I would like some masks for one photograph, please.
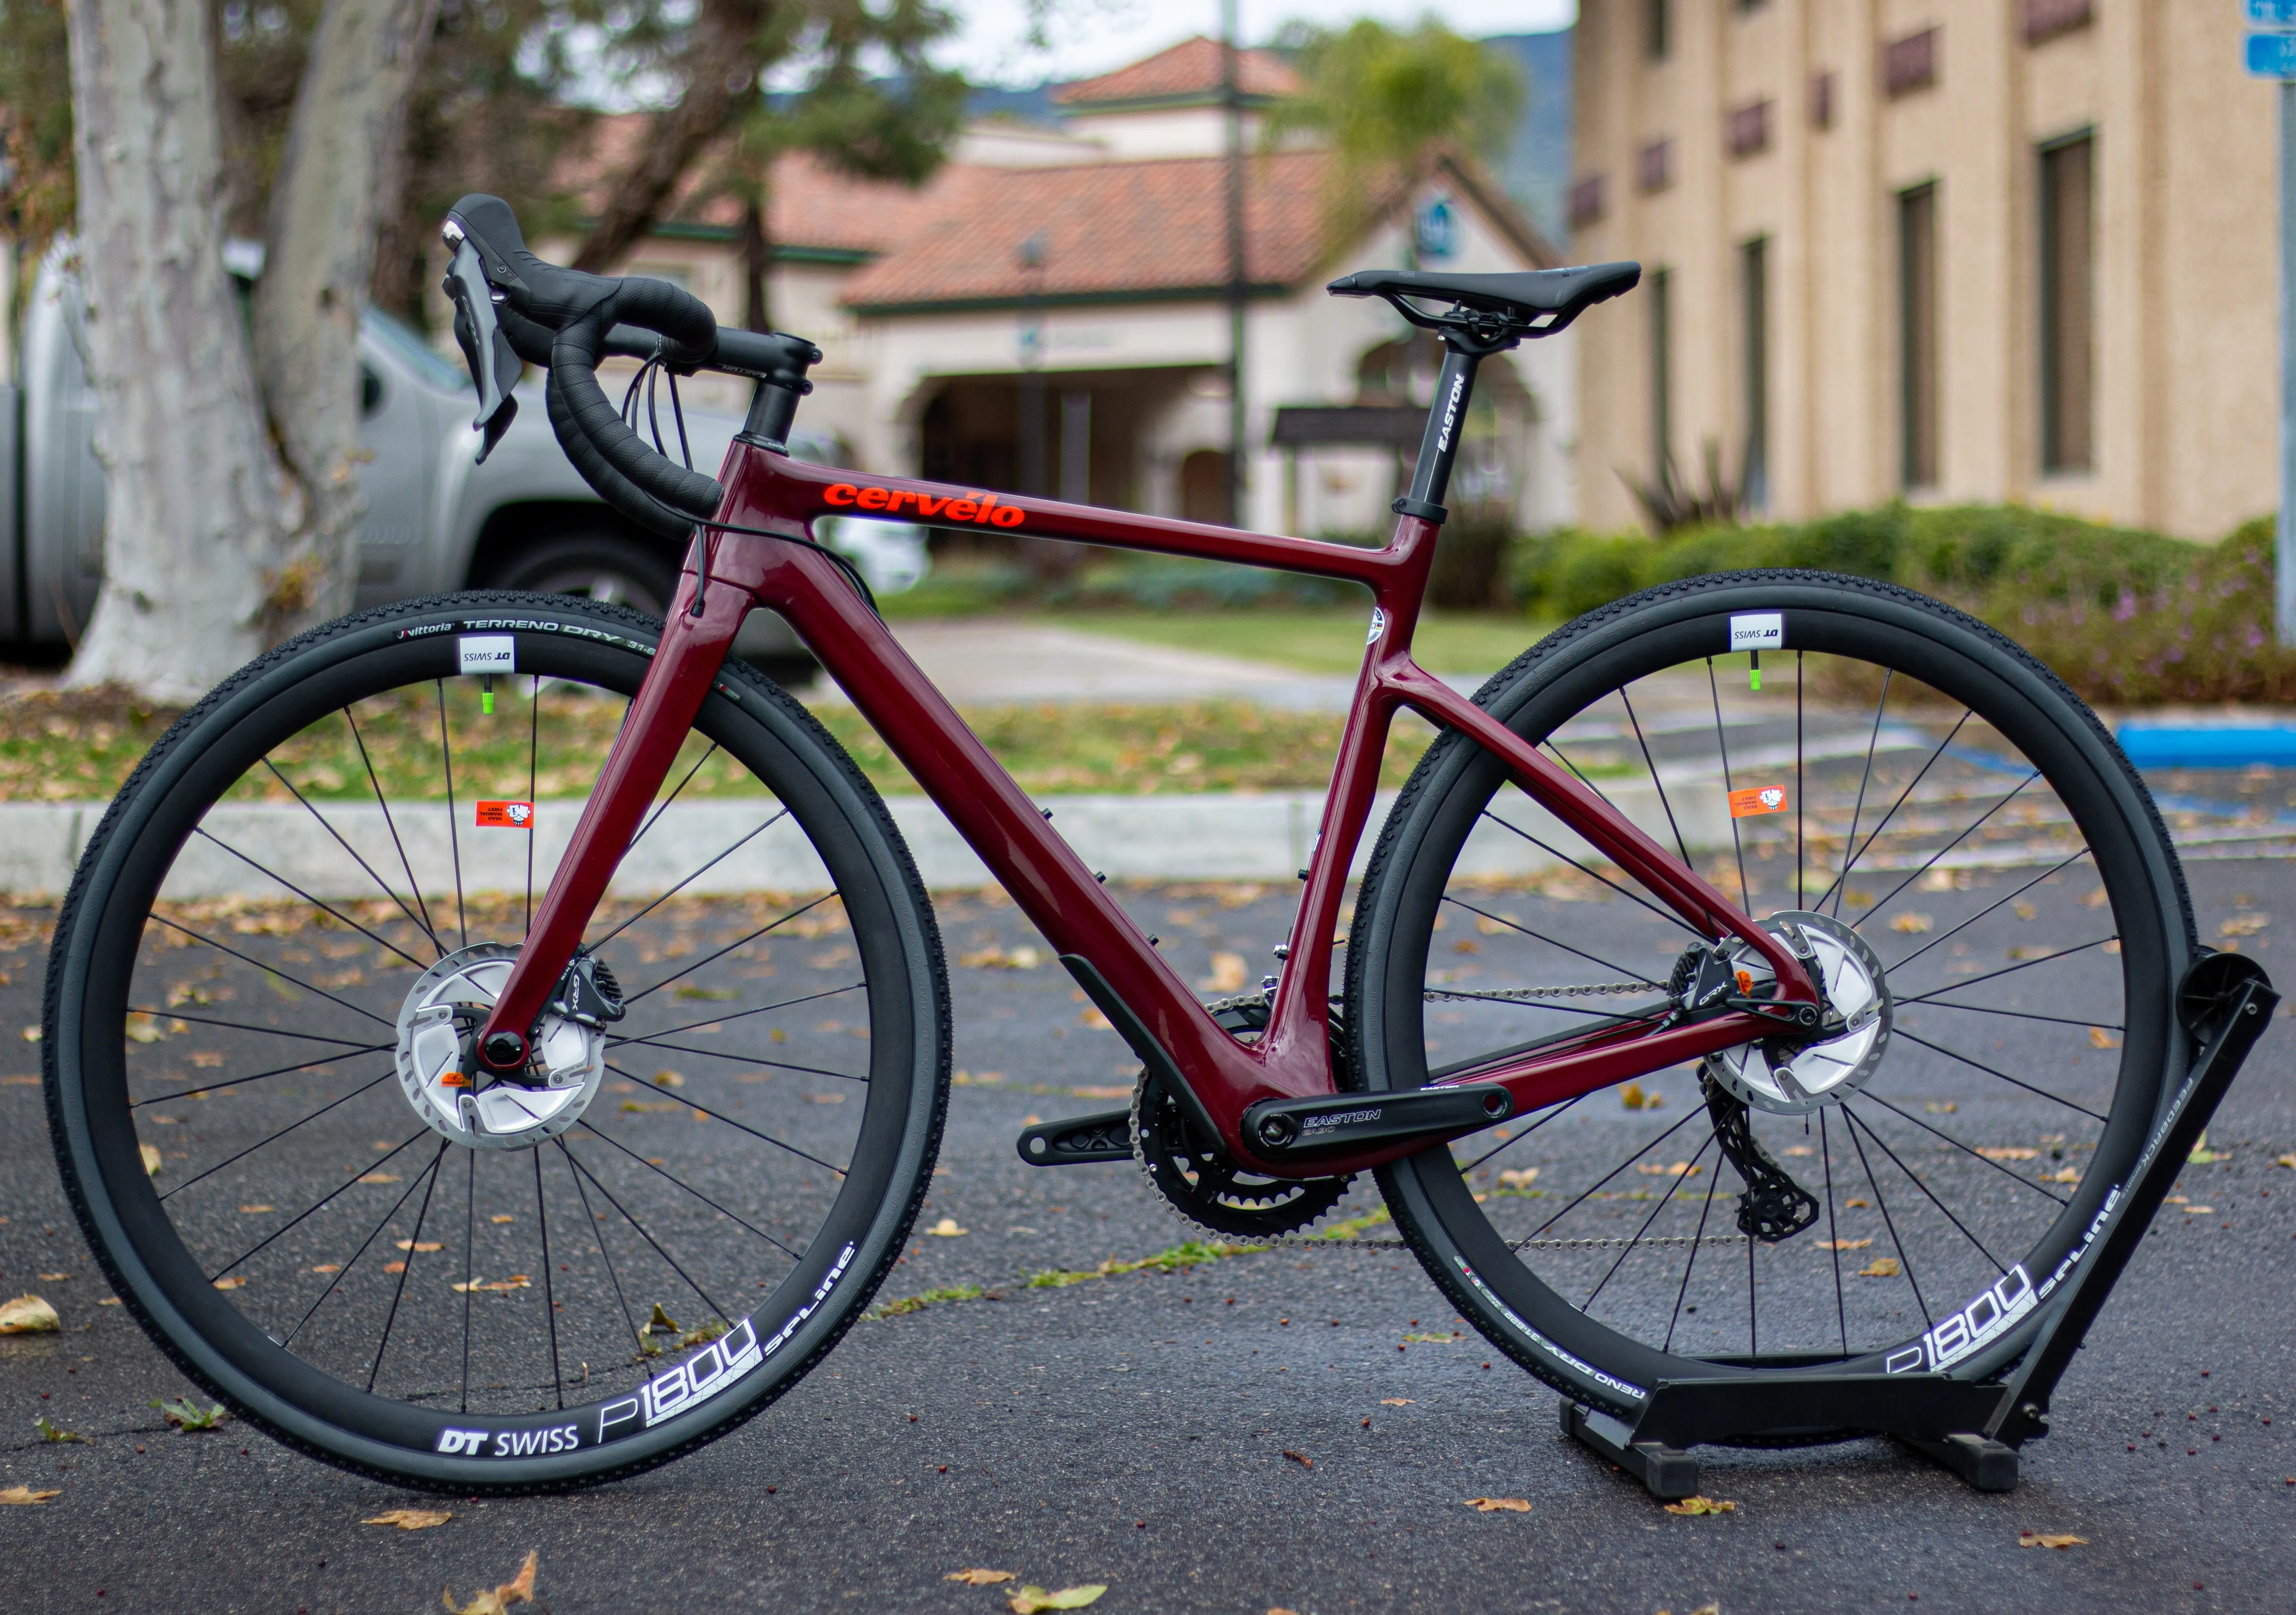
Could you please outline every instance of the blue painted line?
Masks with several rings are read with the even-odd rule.
[[[2296,766],[2296,726],[2203,726],[2135,724],[2121,726],[2115,736],[2132,764],[2139,768],[2227,768],[2260,764],[2281,767]]]

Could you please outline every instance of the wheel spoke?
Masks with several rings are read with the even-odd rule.
[[[419,972],[425,965],[377,933],[301,889],[249,855],[212,834],[203,825],[196,828],[195,833],[242,862],[350,930],[354,930],[398,957]]]
[[[389,1028],[396,1034],[396,1024],[390,1020],[291,974],[206,936],[154,912],[149,918],[158,922],[297,988],[328,1000]]]
[[[594,952],[679,892],[710,869],[788,816],[789,810],[784,807],[750,831],[611,930],[593,946],[591,951]]]
[[[545,1308],[556,1406],[562,1411],[564,1407],[564,1384],[555,1316],[554,1287],[547,1227],[546,1206],[543,1185],[540,1152],[538,1149],[529,1152],[532,1160]]]
[[[1670,829],[1676,840],[1678,852],[1685,868],[1692,865],[1685,840],[1652,758],[1648,743],[1625,689],[1621,687],[1618,693],[1628,716]]]
[[[1572,1210],[1630,1167],[1638,1158],[1652,1150],[1695,1118],[1697,1111],[1690,1111],[1650,1142],[1641,1144],[1609,1172],[1600,1178],[1534,1231],[1530,1237],[1535,1239],[1546,1234]]]
[[[1873,906],[1873,914],[1878,914],[1892,901],[1946,856],[2007,806],[2031,783],[2042,777],[2038,770],[2033,770],[2013,789],[1999,797],[1991,807],[1915,868]]]
[[[1672,1204],[1677,1181],[1685,1181],[1693,1173],[1684,1173],[1680,1178],[1667,1183],[1657,1196],[1655,1204],[1580,1307],[1580,1311],[1591,1311],[1596,1299],[1628,1258],[1639,1248],[1643,1238],[1660,1213]],[[1709,1144],[1717,1142],[1716,1135],[1710,1134],[1709,1139],[1702,1143],[1689,1163],[1694,1173]]]
[[[795,1262],[802,1259],[800,1253],[771,1234],[754,1226],[717,1201],[703,1193],[652,1160],[637,1154],[586,1117],[583,1125],[586,1131],[671,1184],[675,1187],[692,1196],[746,1231],[773,1245]]]
[[[430,1168],[430,1176],[410,1242],[407,1261],[402,1265],[365,1388],[372,1394],[378,1377],[387,1346],[412,1270],[420,1254],[418,1249],[432,1194],[443,1173],[443,1162],[448,1142],[442,1137]]]
[[[1944,1005],[1938,995],[1970,988],[2041,964],[2049,963],[2120,941],[2117,933],[2052,953],[2017,962],[1997,971],[1952,982],[1925,993],[1895,1000],[1898,1007],[1936,1002],[1943,1006],[1975,1009],[1986,1007],[1963,1004]]]
[[[1870,1122],[1849,1109],[1845,1101],[1843,1110],[1847,1125],[1863,1131],[1915,1186],[1992,1266],[1997,1275],[2005,1275],[2007,1269],[1944,1203],[1922,1178],[1902,1161]]]
[[[186,1013],[179,1010],[137,1008],[131,1007],[127,1013],[150,1015],[156,1020],[176,1019],[194,1024],[305,1041],[336,1045],[340,1054],[368,1052],[372,1049],[394,1046],[390,1045],[359,1045],[355,1040],[334,1037]],[[234,1081],[252,1079],[226,1078]]]
[[[441,956],[445,951],[430,930],[426,919],[418,915],[332,824],[272,760],[267,757],[263,759],[264,766],[282,785],[291,792],[310,815],[376,884],[406,917],[422,930]]]
[[[1711,1176],[1691,1245],[1674,1308],[1660,1351],[1669,1351],[1698,1255],[1703,1247],[1704,1231],[1719,1183],[1720,1174],[1718,1168]]]
[[[846,1176],[847,1169],[837,1167],[795,1146],[725,1115],[696,1102],[681,1096],[677,1103],[822,1168],[840,1178]],[[628,1079],[637,1081],[633,1074],[609,1061],[606,1068]]]
[[[1892,972],[1899,971],[1923,955],[1969,927],[1989,915],[2083,857],[2092,856],[2088,848],[2084,847],[2060,863],[2045,870],[1987,907],[1966,918],[1887,968]]]
[[[674,973],[625,998],[625,1006],[643,999],[742,947],[839,896],[833,889],[768,923],[757,929],[685,966]]]
[[[2108,1123],[2109,1118],[2068,1099],[2005,1073],[1983,1062],[1923,1037],[1900,1024],[1892,1029],[1894,1035],[1903,1037],[1920,1046],[1931,1050],[2045,1099],[2086,1116],[2101,1124]],[[1974,1007],[1942,1005],[1938,1007]]]
[[[1932,752],[1864,841],[1857,846],[1826,894],[1822,894],[1819,902],[1823,904],[1825,896],[1838,890],[1846,894],[1846,884],[1851,869],[1874,844],[1906,802],[1972,714],[1966,707],[1953,728]],[[1834,914],[1839,917],[1841,903],[1837,899]]]
[[[1905,1249],[1886,1204],[1886,1201],[1859,1139],[1855,1119],[1845,1111],[1845,1129],[1857,1152],[1878,1210],[1923,1316],[1925,1329],[1934,1327],[1934,1322],[1922,1295],[1914,1265]]]
[[[2013,1181],[2062,1207],[2070,1204],[2070,1197],[2061,1197],[2026,1179],[2005,1166],[1870,1091],[1863,1091],[1860,1095],[1926,1131]],[[1868,1133],[1873,1134],[1871,1124],[1866,1123]]]
[[[552,1140],[567,1167],[570,1178],[576,1187],[584,1209],[586,1222],[590,1227],[619,1305],[637,1349],[642,1354],[645,1343],[633,1316],[599,1226],[603,1215],[593,1211],[581,1176],[565,1145],[562,1135]]]
[[[342,712],[361,757],[362,761],[407,880],[410,892],[420,912],[422,927],[443,957],[447,950],[438,935],[419,882],[412,872],[411,864],[364,739],[348,706]]]
[[[158,1197],[164,1202],[226,1168],[265,1147],[321,1116],[390,1080],[393,1073],[386,1073],[324,1105],[170,1189]]]
[[[1629,968],[1558,940],[1503,915],[1493,914],[1446,891],[1443,900],[1508,929],[1590,962],[1641,984],[1656,988],[1661,986]]]
[[[225,1077],[195,1087],[183,1089],[133,1102],[129,1108],[134,1110],[190,1096],[207,1094],[225,1086],[237,1087],[283,1075],[293,1074],[364,1054],[384,1052],[392,1048],[393,1045],[372,1045],[326,1053],[299,1064],[276,1068],[245,1077]]]
[[[467,917],[459,852],[459,832],[449,738],[448,717],[442,678],[434,681],[437,691],[440,747],[447,799],[447,813],[455,881],[458,931],[463,947],[469,945]],[[467,1411],[467,1389],[465,1385],[465,1411]]]
[[[1821,1107],[1818,1112],[1820,1144],[1828,1233],[1828,1250],[1831,1258],[1841,1355],[1846,1359],[1849,1356],[1846,1328],[1846,1303],[1841,1269],[1841,1245],[1831,1175],[1830,1142],[1827,1125],[1829,1107]]]
[[[1718,687],[1712,660],[1710,655],[1706,660],[1706,668],[1715,722],[1715,730],[1724,777],[1726,799],[1734,789],[1726,732],[1719,706]],[[1730,826],[1739,880],[1739,902],[1742,907],[1751,906],[1751,898],[1746,877],[1742,840],[1736,815],[1730,814]]]
[[[708,1293],[615,1196],[604,1183],[588,1165],[571,1154],[570,1148],[564,1145],[562,1137],[561,1145],[568,1159],[612,1207],[712,1312],[720,1320],[729,1319],[730,1312]],[[644,1344],[642,1335],[640,1340],[642,1351]]]
[[[1700,934],[1677,914],[1647,899],[1638,893],[1611,880],[1486,808],[1480,816],[1563,862],[1620,896],[1636,903],[1654,915],[1695,936]]]
[[[1844,843],[1845,853],[1855,849],[1864,800],[1872,778],[1874,758],[1878,746],[1879,734],[1894,674],[1894,668],[1885,668],[1848,836]],[[1833,894],[1843,887],[1849,865],[1846,862],[1841,875],[1824,891],[1808,912],[1821,912],[1827,896]],[[1835,911],[1839,917],[1840,901],[1837,898]]]
[[[409,1198],[430,1181],[446,1145],[442,1138],[439,1151],[374,1226],[348,1259],[331,1274],[320,1294],[279,1343],[290,1347],[299,1333],[357,1265],[374,1242],[395,1219]]]
[[[421,1139],[427,1129],[419,1129],[401,1143],[340,1183],[309,1206],[216,1271],[205,1275],[211,1280],[222,1278],[321,1209],[380,1166],[386,1164]]]
[[[854,1076],[830,1070],[723,1050],[715,1050],[669,1042],[657,1037],[617,1039],[612,1046],[618,1048],[644,1047],[746,1064],[772,1067],[775,1069],[865,1084],[871,1079],[865,1076]]]
[[[865,980],[764,1005],[667,1028],[647,1035],[644,1040],[678,1035],[705,1027],[719,1025],[749,1017],[789,1008],[866,988]],[[627,1044],[643,1041],[639,1038],[625,1037],[618,1041]]]

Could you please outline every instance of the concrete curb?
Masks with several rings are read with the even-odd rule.
[[[322,819],[297,803],[226,804],[213,810],[179,857],[161,895],[169,898],[290,898],[293,888],[327,901],[381,898],[384,889],[452,897],[458,881],[465,893],[525,890],[530,838],[535,886],[545,883],[562,855],[581,807],[579,799],[540,803],[534,831],[473,828],[466,820],[451,837],[443,803],[398,805],[388,819],[374,804],[321,804]],[[1093,870],[1119,879],[1288,881],[1307,863],[1323,811],[1322,791],[1046,797],[1054,826]],[[797,826],[765,800],[724,799],[672,805],[629,851],[611,887],[618,897],[654,896],[675,886],[694,895],[822,889],[827,878]],[[61,895],[105,808],[102,803],[0,803],[0,890],[17,897]],[[1469,838],[1462,872],[1495,877],[1538,873],[1588,850],[1547,816],[1518,801],[1508,818],[1521,834],[1485,823]],[[920,797],[887,799],[928,887],[964,889],[990,883],[988,871],[933,802]],[[1728,845],[1728,822],[1717,791],[1674,802],[1683,832],[1694,848]],[[1648,833],[1670,845],[1673,838],[1653,788],[1624,783],[1608,789],[1613,800]],[[1354,871],[1360,875],[1395,793],[1377,797]]]

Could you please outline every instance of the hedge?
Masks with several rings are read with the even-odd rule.
[[[1510,561],[1516,596],[1535,617],[1566,619],[1640,588],[1690,577],[1750,567],[1818,568],[1891,581],[1936,595],[1974,613],[2024,644],[2091,702],[2107,706],[2296,700],[2296,654],[2273,639],[2274,527],[2269,518],[2249,522],[2213,545],[2006,504],[1922,508],[1895,504],[1805,523],[1699,528],[1656,539],[1566,530],[1521,540]]]

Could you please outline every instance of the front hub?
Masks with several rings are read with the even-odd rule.
[[[546,1012],[536,1025],[525,1064],[513,1072],[490,1072],[477,1057],[472,1042],[488,1018],[519,954],[515,947],[489,943],[469,946],[447,955],[423,972],[408,994],[398,1014],[396,1065],[403,1093],[418,1116],[438,1134],[470,1148],[505,1150],[529,1147],[563,1132],[579,1119],[597,1091],[604,1069],[604,1034],[565,1016]]]
[[[1762,1040],[1710,1055],[1707,1067],[1721,1085],[1755,1108],[1778,1114],[1804,1115],[1849,1097],[1870,1078],[1886,1050],[1893,1017],[1893,1002],[1880,958],[1862,937],[1839,919],[1821,914],[1787,911],[1774,914],[1761,924],[1785,941],[1817,984],[1825,1000],[1824,1020],[1815,1035]],[[1746,996],[1767,997],[1775,977],[1751,947],[1740,941],[1733,950],[1731,967]]]

